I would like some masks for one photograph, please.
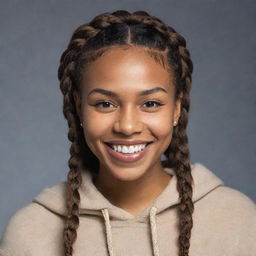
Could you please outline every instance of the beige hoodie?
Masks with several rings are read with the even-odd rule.
[[[153,203],[146,208],[143,212],[135,216],[122,209],[111,204],[97,189],[93,184],[91,174],[87,171],[82,172],[82,185],[79,190],[81,199],[80,206],[81,210],[79,227],[77,231],[77,239],[73,246],[75,256],[178,256],[178,245],[177,241],[179,233],[178,227],[177,206],[179,202],[179,197],[176,187],[177,179],[172,169],[165,168],[166,172],[174,175],[167,186]],[[223,181],[216,176],[201,163],[191,164],[192,174],[195,184],[193,188],[193,200],[195,208],[193,216],[193,226],[190,241],[190,256],[256,256],[256,204],[243,193],[224,185]],[[49,188],[45,188],[32,202],[15,213],[6,226],[0,245],[0,256],[63,256],[63,228],[64,224],[63,217],[65,210],[65,182],[61,182]]]

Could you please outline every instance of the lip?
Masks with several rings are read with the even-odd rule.
[[[121,145],[132,145],[143,144],[147,144],[153,142],[153,141],[136,140],[112,140],[110,141],[105,141],[104,143],[110,144]]]
[[[109,154],[109,155],[117,160],[124,162],[134,162],[139,160],[142,159],[147,152],[149,147],[150,147],[152,143],[151,143],[144,148],[145,149],[139,152],[126,154],[125,154],[118,152],[117,152],[105,143],[104,144]]]

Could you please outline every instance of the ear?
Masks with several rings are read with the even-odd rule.
[[[182,91],[179,96],[178,97],[178,98],[175,103],[175,110],[174,117],[175,119],[173,120],[177,120],[177,122],[180,116],[181,110],[181,103],[183,95]]]
[[[73,96],[75,103],[76,111],[79,117],[79,118],[81,122],[81,96],[77,93],[79,92],[75,91],[73,92]]]

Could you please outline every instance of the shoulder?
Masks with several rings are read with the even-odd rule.
[[[230,220],[230,221],[234,226],[238,226],[239,232],[241,236],[248,234],[248,232],[253,232],[256,238],[256,205],[254,201],[242,192],[230,187],[226,186],[220,186],[216,191],[216,198],[219,202],[218,203],[218,207],[220,212],[226,215],[225,217]]]
[[[256,234],[256,205],[253,200],[243,193],[235,189],[225,186],[224,187],[220,187],[218,192],[219,196],[224,195],[222,202],[223,206],[225,203],[226,207],[228,216],[231,220],[231,227],[230,232],[232,229],[232,225],[237,226],[237,230],[238,236],[237,240],[239,255],[246,255],[251,256],[256,255],[256,246],[255,242]]]
[[[254,215],[256,214],[256,205],[254,201],[246,195],[240,191],[230,187],[226,186],[220,186],[208,194],[208,200],[210,200],[213,202],[218,203],[219,207],[221,207],[237,212],[238,214],[243,213]]]
[[[18,210],[9,220],[5,227],[0,243],[0,256],[6,256],[25,255],[30,253],[34,246],[38,246],[39,238],[44,238],[45,239],[50,238],[49,234],[56,234],[56,232],[61,232],[60,226],[61,227],[63,226],[63,222],[62,218],[44,207],[36,203],[33,202]]]
[[[196,202],[195,202],[201,210],[205,208],[207,211],[212,210],[212,213],[216,213],[216,215],[225,217],[226,215],[230,219],[235,218],[233,219],[238,219],[243,222],[250,222],[251,220],[255,220],[256,216],[256,205],[254,201],[246,195],[238,190],[227,186],[221,185],[210,191],[202,198]]]
[[[203,224],[203,226],[209,228],[209,230],[214,230],[215,235],[223,237],[223,241],[231,241],[231,245],[239,252],[239,255],[246,255],[251,256],[256,255],[256,245],[255,241],[256,233],[256,205],[253,200],[243,193],[233,188],[226,186],[220,186],[211,191],[200,200],[195,203],[195,210],[197,217]]]

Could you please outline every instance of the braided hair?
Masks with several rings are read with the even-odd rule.
[[[80,92],[81,71],[91,62],[95,60],[111,47],[125,47],[136,46],[142,49],[171,72],[173,72],[175,79],[175,99],[181,94],[181,114],[177,125],[173,127],[173,136],[170,144],[164,153],[168,160],[163,163],[164,167],[173,168],[177,178],[177,188],[179,195],[180,202],[178,206],[179,226],[179,236],[178,240],[179,250],[179,256],[188,256],[189,254],[191,231],[193,224],[192,214],[194,210],[194,206],[192,200],[192,185],[194,182],[191,174],[190,155],[186,130],[190,105],[190,99],[189,95],[191,88],[193,65],[190,58],[190,54],[186,47],[186,40],[171,27],[166,25],[159,19],[150,15],[144,11],[138,11],[131,13],[124,10],[118,10],[111,13],[103,13],[93,18],[91,22],[79,26],[74,32],[66,50],[62,54],[60,60],[60,65],[58,71],[58,77],[60,81],[60,88],[64,96],[63,105],[63,113],[68,123],[68,138],[71,142],[70,153],[70,157],[68,163],[70,169],[67,176],[66,189],[66,209],[65,224],[63,233],[64,249],[65,256],[72,256],[73,250],[73,245],[77,237],[77,231],[79,224],[79,210],[80,196],[78,190],[82,181],[81,172],[82,168],[86,168],[93,174],[97,173],[99,168],[99,161],[90,149],[85,140],[78,114],[75,107],[75,103],[74,92]]]

